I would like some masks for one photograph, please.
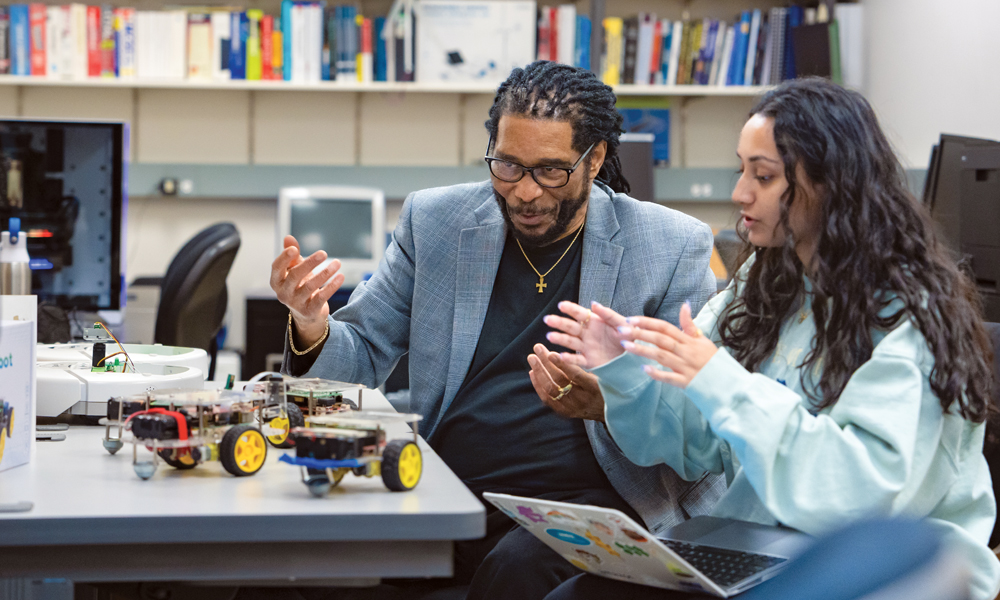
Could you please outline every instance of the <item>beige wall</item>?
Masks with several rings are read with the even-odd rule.
[[[931,148],[942,132],[1000,140],[1000,80],[998,68],[1000,39],[995,28],[1000,21],[1000,3],[993,0],[865,0],[869,55],[866,94],[905,164],[911,168],[927,168]]]

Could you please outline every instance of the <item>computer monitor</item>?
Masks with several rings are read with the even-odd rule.
[[[962,268],[972,276],[983,300],[986,321],[1000,322],[1000,212],[1000,142],[991,140],[948,135],[942,135],[939,144],[933,149],[924,192],[924,199],[946,242],[957,254]]]
[[[279,191],[276,248],[277,252],[282,251],[284,236],[291,234],[298,240],[302,255],[307,256],[319,250],[325,250],[330,260],[337,258],[342,262],[341,272],[345,275],[344,288],[353,288],[376,269],[383,256],[385,248],[385,200],[383,191],[370,188],[338,186],[304,186],[283,188]]]
[[[32,270],[32,292],[42,301],[49,301],[66,308],[88,311],[119,310],[124,306],[124,262],[122,258],[127,195],[128,124],[120,122],[2,119],[0,123],[0,229],[7,230],[10,217],[19,217],[27,239],[27,249],[35,267],[48,261],[50,268]]]

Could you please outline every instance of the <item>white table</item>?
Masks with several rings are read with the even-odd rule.
[[[276,582],[366,584],[384,577],[446,577],[452,574],[452,541],[481,538],[485,533],[485,509],[421,438],[424,470],[418,486],[410,492],[388,492],[380,479],[348,475],[327,497],[313,498],[301,481],[299,469],[276,460],[284,451],[269,446],[266,464],[255,476],[236,478],[225,472],[219,462],[210,462],[182,472],[162,464],[150,481],[140,480],[133,471],[130,443],[113,457],[102,448],[103,427],[72,427],[63,442],[38,442],[36,459],[28,465],[0,473],[0,503],[30,500],[35,508],[25,513],[0,513],[0,578],[58,577],[80,582],[109,581]],[[392,410],[378,391],[364,391],[365,409]],[[387,427],[388,440],[412,435],[403,423]]]

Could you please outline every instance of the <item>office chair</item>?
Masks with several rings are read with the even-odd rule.
[[[944,544],[939,531],[925,522],[895,519],[856,522],[821,538],[777,576],[739,596],[742,600],[797,600],[803,598],[814,600],[969,600],[970,575],[959,557]]]
[[[206,350],[210,354],[209,380],[214,379],[218,347],[217,335],[222,325],[228,301],[226,279],[241,243],[239,233],[232,223],[219,223],[202,230],[184,245],[172,260],[163,279],[153,342],[173,346],[195,347]]]
[[[983,449],[993,480],[993,487],[995,495],[1000,503],[1000,413],[992,413],[987,417],[986,436]],[[984,323],[994,348],[994,373],[997,384],[994,390],[994,407],[1000,408],[1000,323]],[[1000,521],[995,525],[988,545],[992,548],[997,548],[1000,543]]]
[[[739,266],[737,263],[739,253],[744,243],[737,233],[734,229],[725,229],[717,232],[714,236],[714,244],[725,267],[730,280]]]

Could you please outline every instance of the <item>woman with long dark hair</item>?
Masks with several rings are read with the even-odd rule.
[[[726,472],[729,488],[712,514],[769,524],[781,524],[816,535],[864,517],[910,516],[927,519],[969,560],[975,599],[993,598],[1000,587],[1000,565],[987,546],[996,511],[989,471],[981,450],[993,384],[992,353],[974,290],[936,239],[929,216],[906,189],[904,173],[864,97],[818,78],[787,82],[761,98],[742,131],[737,152],[742,168],[732,198],[741,210],[740,233],[746,242],[745,261],[730,285],[693,318],[689,309],[681,311],[680,328],[648,317],[624,317],[596,304],[590,310],[567,302],[559,307],[569,318],[549,315],[550,341],[576,351],[560,355],[562,360],[591,368],[599,376],[609,432],[630,459],[639,464],[667,463],[685,478],[694,479],[707,472]]]

